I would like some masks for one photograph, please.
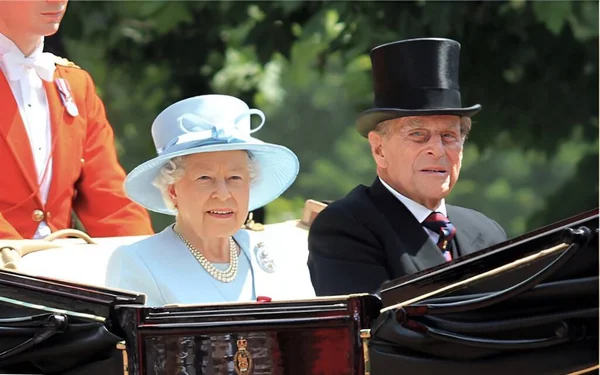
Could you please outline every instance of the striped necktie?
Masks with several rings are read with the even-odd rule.
[[[456,229],[448,219],[446,216],[441,213],[437,212],[433,212],[423,221],[422,225],[440,235],[437,244],[438,247],[442,252],[447,261],[452,260],[452,257],[449,244],[450,244],[456,233]]]

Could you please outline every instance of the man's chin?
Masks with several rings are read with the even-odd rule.
[[[441,184],[443,185],[435,184],[437,185],[431,184],[421,184],[421,190],[422,194],[432,198],[437,197],[443,198],[449,194],[452,188],[447,184]]]
[[[57,33],[60,28],[60,24],[59,22],[57,23],[51,23],[46,25],[39,31],[39,35],[43,37],[48,37],[52,36]]]
[[[430,190],[426,191],[423,195],[421,204],[430,209],[434,210],[439,207],[440,202],[446,198],[449,195],[450,191],[449,189],[441,189],[439,190]]]

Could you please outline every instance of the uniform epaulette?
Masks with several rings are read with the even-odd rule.
[[[263,231],[264,229],[264,225],[253,220],[253,216],[252,212],[251,212],[248,219],[244,225],[241,227],[244,229],[255,231]]]
[[[54,55],[54,58],[55,64],[63,66],[71,67],[76,68],[80,68],[80,67],[71,61],[65,58]]]
[[[244,224],[243,228],[246,229],[254,231],[263,231],[264,229],[264,225],[260,223],[257,223],[253,221],[252,222],[248,222],[245,224]]]

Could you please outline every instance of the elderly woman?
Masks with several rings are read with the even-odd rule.
[[[125,188],[130,198],[152,211],[175,216],[175,223],[157,234],[130,245],[117,248],[109,260],[106,276],[106,286],[142,292],[147,296],[146,304],[154,306],[188,303],[215,303],[237,301],[251,301],[263,296],[275,299],[294,299],[315,297],[305,260],[286,253],[286,243],[269,244],[263,233],[241,229],[250,211],[267,204],[284,192],[296,178],[299,167],[298,159],[293,152],[282,146],[265,143],[250,135],[264,125],[264,114],[256,109],[251,109],[242,101],[233,97],[221,95],[205,95],[191,98],[175,103],[159,114],[152,126],[152,135],[159,156],[138,166],[126,177]],[[250,118],[253,113],[261,118],[261,124],[251,131]]]

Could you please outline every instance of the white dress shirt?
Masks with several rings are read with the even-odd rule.
[[[433,211],[414,201],[406,197],[399,193],[385,182],[384,180],[379,177],[382,184],[399,200],[404,204],[417,220],[421,223],[430,215]],[[425,227],[423,228],[427,233],[432,241],[433,241],[436,245],[439,239],[439,234]],[[445,201],[443,198],[439,206],[435,211],[441,213],[447,217],[447,213],[446,208]]]
[[[52,174],[51,137],[50,115],[47,97],[42,80],[33,68],[26,68],[24,74],[16,79],[12,80],[7,73],[7,69],[1,58],[6,53],[13,52],[25,57],[18,47],[7,37],[0,33],[0,66],[8,82],[16,101],[27,133],[29,138],[39,184],[41,203],[45,204],[47,200]],[[42,238],[50,234],[51,230],[43,220],[39,225],[33,238]],[[35,58],[42,55],[44,42],[42,37],[40,43],[27,58]]]

